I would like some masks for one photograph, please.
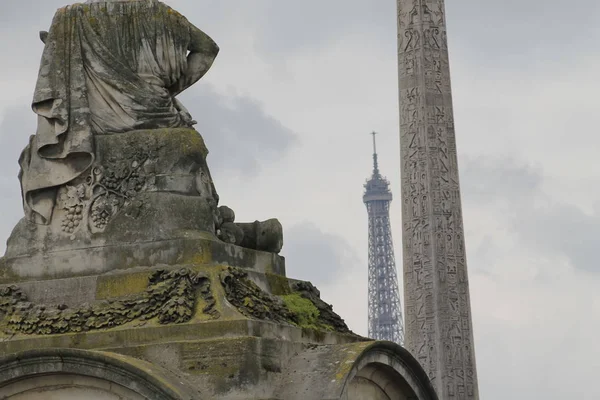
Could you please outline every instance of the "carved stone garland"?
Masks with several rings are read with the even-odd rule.
[[[136,320],[146,321],[157,317],[160,324],[175,324],[187,322],[192,318],[196,305],[196,298],[198,291],[207,304],[202,312],[218,319],[220,315],[215,308],[216,302],[212,294],[210,278],[202,273],[196,273],[188,269],[181,269],[172,271],[159,270],[150,275],[148,288],[143,293],[119,299],[103,301],[70,309],[66,305],[52,306],[36,305],[28,301],[26,295],[15,285],[0,289],[0,313],[7,322],[7,333],[41,334],[39,335],[70,333],[117,327]]]
[[[243,315],[252,318],[296,325],[300,325],[299,316],[293,311],[289,309],[279,296],[272,295],[262,290],[258,285],[248,278],[248,273],[242,270],[231,267],[221,273],[221,282],[225,290],[227,300],[239,310]],[[296,294],[311,302],[318,311],[318,322],[321,329],[326,328],[341,333],[352,333],[341,317],[334,312],[332,306],[321,300],[319,291],[310,282],[297,282],[291,285],[291,294]]]
[[[221,282],[225,290],[227,300],[243,314],[247,317],[272,321],[280,323],[288,323],[293,322],[294,318],[293,314],[278,297],[271,295],[264,291],[248,278],[247,272],[234,268],[229,268],[221,273]]]

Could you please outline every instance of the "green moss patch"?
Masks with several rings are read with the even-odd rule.
[[[322,324],[319,319],[320,315],[319,311],[312,301],[303,297],[297,293],[287,295],[281,297],[285,305],[291,312],[294,316],[297,324],[301,327],[307,329],[322,330],[333,331],[332,327]]]

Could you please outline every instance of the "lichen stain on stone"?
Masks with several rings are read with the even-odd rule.
[[[191,264],[195,266],[200,266],[208,264],[212,259],[212,257],[209,244],[203,243],[201,248],[191,256],[185,260],[185,263]]]
[[[149,321],[156,318],[160,324],[176,324],[188,322],[193,318],[199,293],[204,301],[203,312],[215,319],[221,315],[215,308],[216,302],[211,290],[211,280],[204,274],[194,272],[186,268],[169,271],[161,270],[153,272],[147,279],[147,289],[141,293],[107,300],[98,301],[93,304],[87,304],[71,309],[64,305],[52,306],[40,305],[29,302],[24,292],[16,285],[0,288],[0,315],[2,319],[2,325],[6,327],[6,333],[15,333],[44,335],[74,332],[81,332],[118,327],[136,321]]]
[[[281,296],[288,295],[292,293],[289,282],[288,278],[282,275],[271,273],[266,273],[265,276],[269,285],[272,294]]]
[[[5,257],[0,257],[0,284],[13,283],[17,283],[23,280],[20,276],[15,273],[7,264]]]
[[[100,300],[113,299],[133,294],[138,294],[144,292],[148,287],[149,272],[141,272],[141,273],[122,275],[107,276],[99,277],[97,281],[96,299]]]
[[[192,373],[200,375],[210,375],[216,378],[227,378],[232,374],[237,373],[245,355],[253,350],[254,344],[254,338],[228,338],[205,343],[201,342],[193,342],[183,344],[183,351],[191,357],[186,360],[186,370]],[[215,359],[222,359],[218,362],[214,362]]]
[[[219,284],[220,280],[220,274],[228,268],[228,266],[218,265],[209,267],[205,266],[200,267],[196,266],[193,268],[197,271],[201,271],[207,274],[212,282],[216,284],[210,285],[213,293],[215,304],[214,308],[220,313],[219,321],[230,320],[235,320],[239,318],[240,315],[230,310],[230,306],[226,309],[223,301],[226,295],[223,286]],[[223,332],[224,335],[227,332]]]
[[[338,363],[338,367],[335,375],[335,379],[339,382],[347,378],[356,362],[358,358],[373,342],[369,341],[370,342],[361,342],[349,344],[342,346],[336,353],[338,356],[336,362]]]

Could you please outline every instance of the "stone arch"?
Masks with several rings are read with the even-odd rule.
[[[418,362],[407,350],[395,344],[388,342],[376,342],[362,353],[355,362],[344,384],[342,399],[347,400],[367,399],[372,400],[439,400],[427,375]]]
[[[23,352],[0,358],[0,398],[10,400],[39,399],[52,399],[56,398],[72,400],[83,398],[94,400],[140,400],[153,399],[176,400],[189,400],[197,398],[181,381],[162,369],[144,361],[112,353],[69,349],[49,349]]]

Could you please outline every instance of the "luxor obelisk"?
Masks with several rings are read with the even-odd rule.
[[[398,45],[403,214],[403,251],[406,322],[405,333],[405,346],[420,362],[427,372],[441,400],[479,400],[473,337],[458,171],[445,17],[444,0],[397,0],[398,12]]]

